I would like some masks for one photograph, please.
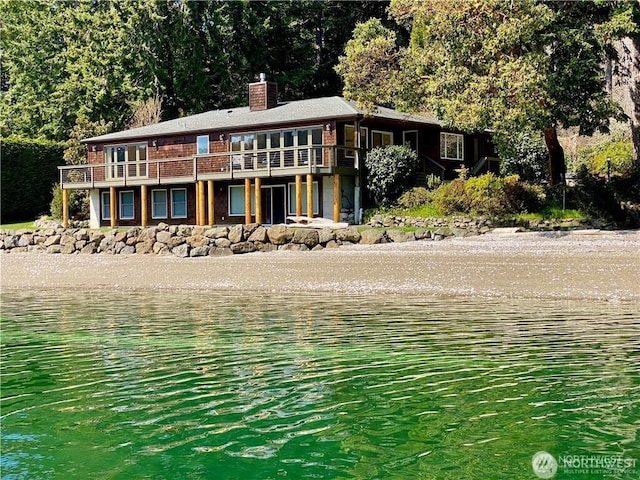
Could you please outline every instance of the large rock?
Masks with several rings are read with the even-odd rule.
[[[293,237],[293,233],[290,228],[283,225],[275,225],[267,229],[267,235],[272,244],[279,245],[283,245],[290,242]]]
[[[403,243],[413,241],[415,241],[415,236],[413,232],[407,232],[400,230],[391,229],[387,231],[387,236],[395,243]]]
[[[93,243],[89,243],[85,245],[80,251],[81,254],[91,254],[96,253],[96,251],[97,249],[95,244]]]
[[[309,247],[304,244],[289,243],[285,244],[278,247],[278,250],[289,251],[309,251]]]
[[[156,241],[164,244],[168,244],[173,235],[167,230],[162,230],[156,233]]]
[[[53,244],[46,247],[46,249],[47,253],[55,254],[57,253],[61,253],[61,248],[59,244]]]
[[[55,234],[57,235],[52,235],[48,237],[45,241],[43,245],[46,248],[53,245],[60,245],[61,235]],[[7,246],[7,239],[5,239],[5,246]],[[16,239],[16,245],[14,246],[17,246],[17,241]],[[8,247],[6,248],[10,248],[12,247]]]
[[[201,234],[194,234],[190,236],[186,239],[186,242],[192,247],[201,247],[209,244],[209,238]]]
[[[431,234],[430,230],[422,229],[417,229],[414,234],[417,241],[418,240],[426,240],[431,239]]]
[[[227,238],[232,242],[230,243],[238,243],[243,241],[243,225],[239,224],[230,228]]]
[[[24,234],[20,236],[18,241],[17,246],[22,247],[28,247],[28,246],[33,244],[33,235],[31,234]]]
[[[230,248],[221,247],[217,247],[213,246],[215,247],[210,247],[209,252],[209,256],[228,256],[233,255],[233,253]]]
[[[136,253],[136,247],[132,245],[127,245],[118,253],[125,255],[132,255]]]
[[[231,245],[231,251],[235,254],[242,254],[254,252],[256,251],[256,248],[254,244],[250,242],[238,242],[240,243],[235,243]]]
[[[267,241],[267,230],[264,226],[259,226],[252,232],[248,238],[248,241],[253,242],[263,242],[263,243]]]
[[[196,257],[207,256],[209,253],[209,246],[199,246],[192,248],[190,251],[190,257]]]
[[[360,241],[361,235],[355,227],[347,227],[349,228],[344,228],[336,230],[336,239],[343,242],[348,242],[357,243]]]
[[[70,243],[60,244],[60,253],[65,254],[72,254],[76,252],[75,242]]]
[[[127,232],[125,231],[120,231],[115,234],[115,242],[123,242],[126,240],[127,236]]]
[[[153,251],[154,244],[157,243],[152,239],[147,239],[146,241],[140,242],[135,245],[135,249],[136,253],[142,254],[146,254],[154,252]]]
[[[243,238],[248,239],[251,235],[260,225],[261,224],[255,223],[251,223],[249,224],[245,224],[243,227]]]
[[[172,236],[166,243],[169,248],[172,249],[177,246],[180,245],[184,244],[186,240],[185,237],[179,236]]]
[[[318,240],[320,244],[325,245],[329,242],[333,240],[335,240],[335,234],[333,230],[329,228],[323,228],[318,231],[319,236]]]
[[[296,228],[293,235],[292,242],[296,244],[303,244],[310,248],[312,248],[319,243],[319,235],[317,230],[313,229]]]
[[[211,228],[205,231],[204,235],[209,238],[215,238],[213,239],[223,238],[227,238],[228,232],[229,232],[229,228],[225,226],[221,226],[223,227],[217,227]]]
[[[229,239],[225,238],[216,238],[214,243],[217,248],[226,249],[227,249],[231,246],[231,242]]]
[[[367,244],[372,245],[381,243],[384,237],[384,232],[380,230],[374,229],[367,229],[362,232],[360,242],[362,244]]]
[[[179,245],[178,245],[171,249],[171,252],[176,256],[182,258],[188,257],[189,256],[190,248],[187,243],[183,243]]]
[[[255,242],[254,241],[254,246],[255,244],[257,250],[264,253],[265,252],[271,252],[277,250],[277,246],[271,243]]]

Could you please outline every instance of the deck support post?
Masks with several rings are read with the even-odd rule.
[[[142,184],[141,187],[141,227],[147,227],[148,221],[147,209],[148,207],[148,200],[147,185]]]
[[[204,226],[206,222],[205,197],[205,190],[204,181],[200,180],[198,182],[198,186],[197,190],[198,194],[197,202],[199,206],[199,215],[197,219],[197,225]]]
[[[307,216],[312,219],[314,215],[313,210],[313,174],[306,174],[306,185],[307,203],[306,208],[307,206]]]
[[[341,189],[340,175],[336,173],[333,177],[333,221],[336,223],[340,221],[341,201],[341,192],[340,187]]]
[[[302,216],[302,175],[295,175],[295,182],[296,212],[296,216]]]
[[[252,223],[251,204],[251,178],[245,178],[245,224],[249,224]]]
[[[255,180],[255,222],[261,225],[263,221],[262,216],[262,207],[261,184],[261,178],[257,177]]]
[[[195,225],[199,225],[200,219],[200,204],[199,200],[200,196],[200,185],[198,181],[196,179],[195,184]]]
[[[207,200],[208,206],[207,204],[208,220],[208,225],[215,225],[214,194],[214,180],[207,180]]]
[[[62,189],[62,219],[63,219],[62,223],[64,228],[68,228],[69,224],[69,191],[66,189]]]
[[[110,194],[109,198],[110,200],[110,224],[111,228],[115,228],[118,224],[117,219],[116,196],[116,187],[110,187]]]

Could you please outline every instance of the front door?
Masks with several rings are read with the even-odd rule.
[[[284,186],[263,186],[261,194],[262,196],[262,217],[264,223],[273,225],[278,224],[285,223],[286,212],[285,214],[286,203],[285,188]]]

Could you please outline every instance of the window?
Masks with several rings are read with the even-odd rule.
[[[157,219],[167,218],[167,190],[152,190],[152,218]]]
[[[117,178],[132,177],[147,177],[147,143],[141,144],[134,144],[111,146],[105,147],[105,159],[106,163],[111,164],[107,171],[109,179]]]
[[[391,132],[379,131],[372,131],[372,145],[375,149],[375,147],[382,147],[393,144],[393,135]]]
[[[296,196],[295,183],[288,183],[289,199],[289,215],[296,215]],[[319,204],[319,199],[318,182],[313,182],[313,214],[319,214],[318,206]],[[309,216],[307,212],[307,191],[306,182],[302,182],[302,215]]]
[[[410,131],[403,131],[403,144],[408,146],[418,154],[418,131],[414,130]]]
[[[108,192],[102,192],[101,195],[101,218],[104,220],[109,220],[111,219],[110,210],[110,193]]]
[[[464,142],[464,137],[460,134],[441,132],[440,137],[440,156],[442,159],[457,160],[462,161],[464,158],[464,150],[463,146]]]
[[[345,125],[345,139],[344,143],[345,147],[356,147],[355,138],[355,126],[351,125]],[[367,128],[361,126],[360,131],[360,147],[367,149]],[[348,148],[345,152],[345,157],[355,157],[355,150],[353,150]]]
[[[123,220],[130,220],[135,218],[134,209],[134,191],[122,191],[119,195],[120,203],[120,211],[119,218]]]
[[[204,135],[202,136],[198,136],[197,139],[197,153],[198,155],[209,154],[209,137],[208,135]]]
[[[245,189],[244,185],[235,185],[229,187],[229,216],[245,216]],[[251,190],[251,213],[255,215],[255,186],[252,185]]]
[[[183,189],[171,189],[171,218],[187,218],[187,194],[186,189],[182,188]]]

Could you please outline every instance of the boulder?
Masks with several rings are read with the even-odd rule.
[[[172,249],[177,246],[180,245],[184,244],[186,240],[185,237],[179,236],[172,236],[166,243],[169,248]]]
[[[208,245],[209,241],[209,238],[208,238],[202,234],[195,234],[194,232],[194,234],[188,237],[187,236],[186,242],[192,247],[201,247],[203,246]]]
[[[122,231],[115,233],[115,242],[124,242],[127,237],[127,232],[123,231]]]
[[[278,245],[282,245],[290,242],[293,237],[293,233],[290,228],[289,228],[284,225],[275,225],[267,229],[267,235],[272,244]]]
[[[361,235],[355,227],[347,227],[349,228],[344,228],[336,230],[335,235],[336,233],[336,239],[342,242],[348,242],[357,243],[360,241]]]
[[[217,248],[227,249],[231,246],[231,242],[229,239],[225,238],[216,238],[214,243]]]
[[[192,235],[193,230],[193,226],[183,225],[179,225],[177,228],[176,234],[185,237]]]
[[[75,246],[76,250],[82,250],[89,242],[85,240],[78,240],[75,242]]]
[[[57,254],[61,252],[61,248],[59,244],[52,244],[46,247],[47,254],[48,253],[53,254]]]
[[[415,239],[418,240],[426,240],[431,239],[431,232],[430,230],[422,229],[417,229],[414,233]]]
[[[125,243],[121,241],[120,242],[116,242],[114,246],[114,252],[117,254],[121,253],[124,248],[127,247],[126,243]]]
[[[289,243],[285,244],[278,247],[278,250],[289,251],[309,251],[309,247],[308,246],[304,244]]]
[[[203,236],[206,230],[204,226],[194,226],[191,233],[191,236]]]
[[[232,253],[237,254],[242,254],[254,252],[257,250],[255,245],[253,243],[249,242],[238,242],[240,243],[235,243],[230,246]]]
[[[412,241],[416,241],[413,232],[406,232],[399,230],[391,229],[387,231],[387,236],[395,243],[403,243]]]
[[[91,254],[96,253],[96,251],[97,249],[95,244],[93,243],[89,243],[85,245],[80,251],[81,254]]]
[[[143,254],[148,254],[153,252],[153,248],[156,242],[152,239],[147,239],[146,241],[140,242],[135,245],[135,249],[136,253]]]
[[[312,248],[319,243],[319,235],[317,230],[313,229],[300,228],[296,228],[293,235],[292,242],[296,244],[303,244],[310,248]]]
[[[209,256],[228,256],[233,255],[233,253],[230,248],[218,247],[210,247],[209,252]]]
[[[166,255],[171,253],[171,252],[167,245],[163,243],[159,242],[155,242],[153,246],[153,252],[158,255]]]
[[[118,253],[125,255],[132,255],[136,253],[136,247],[131,245],[127,245]]]
[[[260,225],[261,224],[255,223],[251,223],[249,224],[245,224],[243,227],[243,238],[248,239],[251,235]]]
[[[162,230],[156,233],[156,241],[164,244],[168,244],[168,243],[172,236],[173,235],[166,230]]]
[[[171,249],[171,252],[176,256],[182,258],[188,257],[189,255],[190,248],[187,243],[183,243],[178,245]]]
[[[239,224],[230,228],[228,234],[227,238],[229,239],[232,244],[242,242],[244,238],[243,235],[243,225]]]
[[[335,240],[335,234],[333,230],[329,228],[323,228],[318,231],[318,237],[319,235],[318,242],[323,245],[324,245],[330,241]]]
[[[252,232],[248,238],[248,241],[253,242],[263,242],[263,243],[267,241],[267,230],[264,226],[259,226]]]
[[[55,234],[57,235],[52,235],[48,237],[45,241],[43,245],[46,248],[53,245],[60,245],[61,235]],[[12,248],[7,246],[7,238],[5,238],[5,247],[10,248]],[[17,246],[17,241],[16,239],[16,245],[14,246]],[[55,252],[58,253],[60,252]]]
[[[381,243],[384,237],[384,232],[376,229],[367,229],[362,232],[360,242],[362,244],[369,244],[369,245]]]
[[[17,246],[22,247],[26,247],[33,244],[33,235],[31,234],[24,234],[19,237],[17,244]]]
[[[257,250],[264,253],[273,251],[277,250],[277,246],[271,243],[259,242],[254,242],[254,246],[255,245]]]
[[[228,236],[229,228],[225,226],[221,227],[217,227],[211,228],[205,231],[204,235],[209,238],[213,238],[216,239],[221,238],[225,238]]]
[[[190,257],[196,257],[207,256],[209,253],[210,246],[198,246],[193,248],[190,251]]]

